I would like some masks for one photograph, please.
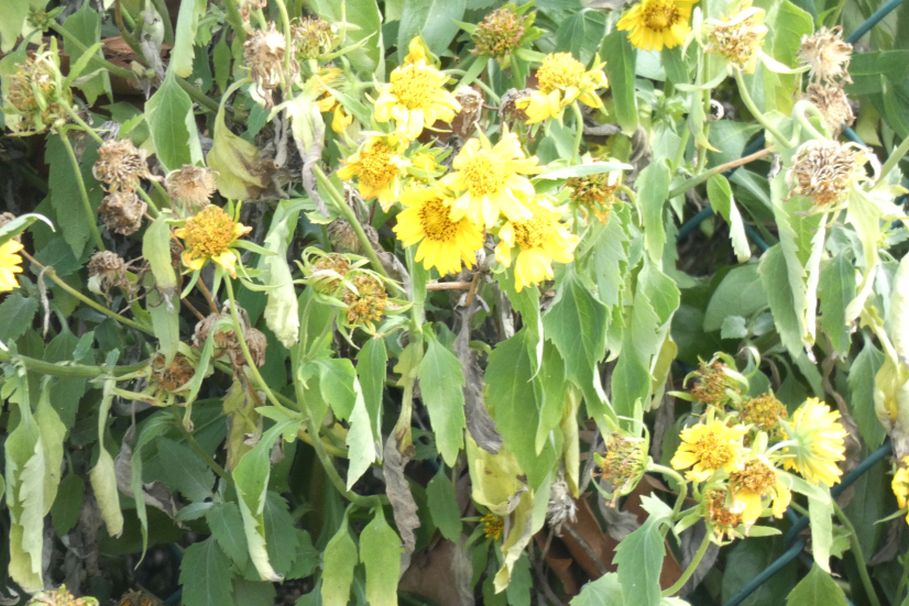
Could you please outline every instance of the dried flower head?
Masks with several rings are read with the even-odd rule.
[[[147,204],[143,201],[132,191],[111,191],[103,200],[98,209],[99,216],[104,224],[111,232],[126,236],[131,235],[139,230],[142,224],[142,219],[147,209]]]
[[[770,437],[777,438],[781,437],[781,429],[780,420],[788,419],[788,412],[785,406],[772,394],[768,392],[757,397],[744,400],[739,406],[739,414],[741,421],[758,430],[767,432]]]
[[[495,541],[501,539],[504,531],[504,520],[503,518],[492,513],[487,513],[481,517],[481,521],[484,536],[489,540]]]
[[[360,326],[372,329],[375,323],[380,321],[384,316],[388,297],[384,286],[379,279],[367,273],[360,273],[351,279],[351,284],[343,296],[343,302],[347,306],[346,319],[349,326]]]
[[[98,606],[99,602],[95,597],[85,597],[77,598],[67,590],[64,584],[55,589],[41,592],[35,595],[27,602],[27,606]]]
[[[862,148],[850,143],[844,144],[829,140],[808,140],[796,151],[788,175],[788,179],[796,194],[808,197],[818,206],[831,206],[843,200],[850,188],[866,177],[863,170],[865,154]]]
[[[248,23],[250,20],[250,16],[252,12],[266,8],[267,4],[267,0],[239,0],[239,12],[244,22]]]
[[[524,122],[528,120],[528,115],[524,110],[519,108],[517,103],[519,100],[526,99],[531,96],[531,89],[517,89],[513,88],[508,90],[502,95],[499,110],[499,116],[505,122],[512,123],[518,121]]]
[[[518,9],[515,5],[507,4],[487,14],[472,33],[472,37],[475,47],[472,54],[493,57],[507,66],[509,55],[519,48],[529,25],[527,18],[532,23],[534,17],[532,13],[527,17],[520,14]]]
[[[284,74],[285,56],[288,51],[285,38],[277,29],[273,22],[269,22],[267,27],[262,30],[257,30],[251,33],[244,44],[244,57],[257,91],[269,108],[273,103],[272,92],[281,86],[282,82],[294,74]],[[293,67],[297,66],[294,60]]]
[[[170,172],[165,179],[165,185],[168,193],[171,197],[184,203],[189,210],[196,211],[209,204],[210,200],[216,189],[216,185],[213,172],[209,168],[186,165],[179,169]]]
[[[191,359],[181,353],[177,353],[169,364],[164,355],[159,353],[151,359],[151,380],[162,390],[169,393],[176,392],[185,385],[193,376],[195,372],[195,365]]]
[[[568,179],[566,184],[571,190],[571,199],[579,206],[583,213],[587,214],[592,213],[601,224],[607,222],[613,206],[617,199],[616,192],[622,184],[622,170],[617,170]]]
[[[714,360],[710,362],[700,362],[698,370],[691,373],[690,377],[695,379],[694,385],[689,389],[689,393],[695,401],[722,409],[729,401],[733,395],[741,392],[741,385],[734,379],[728,366],[719,360]]]
[[[129,285],[125,260],[121,256],[111,251],[101,251],[94,254],[90,259],[87,266],[89,275],[89,288],[94,292],[108,293],[112,288],[116,287],[127,289]]]
[[[311,270],[308,276],[309,284],[319,292],[325,294],[332,294],[337,292],[341,285],[346,275],[351,268],[351,264],[345,256],[337,253],[330,253],[320,257],[311,265]]]
[[[452,130],[455,134],[463,139],[469,138],[475,131],[481,115],[484,100],[482,94],[474,88],[467,86],[463,86],[455,91],[455,96],[461,108],[452,121],[451,126]]]
[[[72,94],[61,72],[56,44],[53,38],[49,50],[42,46],[27,56],[25,63],[19,66],[16,71],[4,78],[3,112],[5,125],[15,136],[37,135],[66,121],[68,112],[72,107]]]
[[[839,25],[833,28],[822,27],[812,34],[803,36],[798,54],[799,61],[808,66],[810,77],[815,81],[839,83],[845,83],[852,82],[848,70],[853,48],[851,44],[845,41],[842,36],[842,29]]]
[[[559,477],[552,485],[549,500],[548,500],[546,517],[548,522],[558,536],[561,536],[561,530],[563,525],[567,523],[574,523],[576,520],[577,506],[567,483],[562,474]]]
[[[147,165],[147,152],[136,147],[130,140],[114,140],[103,143],[98,151],[98,158],[93,167],[93,175],[104,187],[107,192],[133,192],[139,187],[141,180],[150,176]]]
[[[295,51],[301,59],[315,59],[331,51],[335,44],[335,36],[330,23],[318,17],[304,17],[292,25],[292,34]]]
[[[193,347],[202,348],[211,334],[214,348],[213,355],[217,357],[226,356],[234,368],[240,368],[246,364],[246,359],[234,328],[229,304],[225,304],[220,313],[213,313],[197,323],[194,329],[193,340]],[[253,362],[258,368],[264,364],[267,345],[266,337],[262,332],[251,326],[246,309],[238,308],[239,323]]]
[[[732,510],[732,506],[729,490],[720,486],[706,491],[704,495],[705,519],[713,535],[714,540],[721,543],[735,539],[740,533],[736,530],[742,523],[742,514]]]
[[[360,245],[356,232],[349,222],[342,219],[336,219],[327,226],[328,237],[333,249],[344,252],[358,252]],[[366,227],[370,227],[367,223]]]
[[[605,439],[605,451],[603,455],[595,452],[594,457],[598,467],[598,475],[602,482],[605,495],[614,502],[621,496],[628,494],[633,490],[643,476],[648,462],[647,439],[635,437],[620,433],[611,433]]]
[[[769,28],[764,23],[765,11],[752,7],[742,11],[727,21],[710,20],[707,25],[708,29],[706,50],[723,56],[732,64],[747,73],[752,73],[755,68],[760,50]]]
[[[841,84],[818,82],[812,82],[807,86],[804,97],[817,107],[827,129],[835,136],[839,134],[845,126],[851,126],[855,119],[854,112],[847,96]]]

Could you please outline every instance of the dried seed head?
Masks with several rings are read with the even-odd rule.
[[[358,252],[360,247],[359,240],[355,231],[348,221],[341,219],[336,219],[327,226],[328,237],[333,249],[343,252]]]
[[[633,490],[645,472],[648,460],[647,441],[643,438],[631,436],[616,432],[607,436],[605,440],[605,454],[594,453],[594,458],[599,468],[598,475],[605,486],[604,491],[614,502],[621,496],[627,494]]]
[[[257,92],[263,97],[267,106],[273,105],[272,92],[280,86],[286,77],[291,78],[294,74],[284,74],[284,64],[285,56],[288,51],[285,38],[277,29],[274,23],[270,22],[265,30],[257,30],[251,33],[244,44],[244,57],[250,71],[250,75],[257,88]]]
[[[582,208],[584,212],[593,213],[601,223],[605,223],[608,219],[612,208],[617,199],[616,192],[622,184],[622,174],[621,170],[567,179],[566,185],[571,189],[571,199]]]
[[[216,185],[213,172],[209,168],[187,165],[169,173],[165,180],[166,189],[171,197],[186,204],[189,210],[195,212],[208,205],[216,189]]]
[[[267,5],[267,0],[240,0],[239,5],[239,11],[242,18],[245,23],[249,23],[251,14],[253,11],[265,9]]]
[[[85,597],[77,598],[67,590],[65,585],[62,585],[56,589],[42,592],[35,595],[27,602],[27,606],[98,606],[99,602],[95,597]]]
[[[451,124],[452,131],[462,139],[466,139],[473,135],[476,129],[482,110],[484,100],[482,94],[472,87],[464,86],[455,91],[455,97],[460,105],[461,109],[456,115]]]
[[[211,314],[196,324],[193,336],[193,347],[202,348],[214,329],[213,341],[214,349],[213,355],[217,357],[226,356],[234,368],[240,368],[247,364],[242,348],[234,330],[229,305],[225,304],[221,312]],[[266,337],[262,332],[250,325],[248,315],[245,309],[239,307],[238,314],[245,340],[255,366],[260,367],[264,364],[267,345]]]
[[[796,194],[808,197],[818,206],[829,206],[841,201],[846,195],[851,187],[864,177],[862,166],[864,162],[864,154],[857,146],[822,140],[809,140],[797,150],[787,177],[794,188]]]
[[[140,229],[142,224],[142,219],[147,209],[147,204],[131,191],[111,191],[103,200],[98,209],[98,213],[102,221],[111,232],[126,236],[131,235]]]
[[[501,98],[499,110],[499,115],[502,120],[511,123],[519,121],[523,122],[527,120],[528,116],[524,110],[517,107],[516,103],[518,100],[527,98],[531,96],[531,89],[520,89],[520,90],[512,88],[506,91]]]
[[[93,167],[93,175],[102,184],[107,192],[133,192],[139,187],[141,179],[150,177],[146,162],[147,156],[145,151],[135,147],[130,140],[112,140],[104,143],[99,149],[99,156]]]
[[[165,392],[171,393],[175,392],[185,385],[193,376],[195,372],[195,368],[193,362],[188,357],[181,353],[177,353],[169,364],[166,363],[165,355],[159,353],[154,356],[151,361],[152,381]]]
[[[701,362],[698,370],[691,374],[696,380],[695,384],[688,391],[695,401],[722,409],[730,399],[730,392],[739,393],[742,388],[727,373],[728,367],[720,361],[714,361],[710,363]]]
[[[514,5],[508,4],[487,14],[477,26],[472,36],[475,47],[473,51],[474,55],[484,55],[501,59],[513,52],[519,47],[526,30],[524,17],[518,13],[517,9]]]
[[[331,26],[328,22],[318,17],[304,17],[291,27],[295,51],[301,59],[315,59],[324,54],[328,53],[335,46],[335,36]]]
[[[751,425],[756,429],[767,432],[770,437],[778,439],[782,437],[782,428],[779,422],[788,418],[788,412],[785,406],[772,393],[766,393],[757,397],[747,399],[739,405],[739,413],[741,421]]]
[[[123,258],[117,254],[111,251],[101,251],[94,254],[90,259],[87,266],[90,280],[95,280],[101,292],[106,293],[115,287],[128,288],[129,284],[126,273],[126,264]]]
[[[350,269],[350,264],[348,260],[340,254],[335,253],[331,253],[319,258],[312,266],[312,270],[308,277],[311,285],[319,292],[325,294],[332,294],[337,292],[345,276]]]
[[[848,70],[853,48],[851,44],[845,41],[842,36],[842,29],[839,25],[831,29],[823,27],[811,35],[806,35],[802,37],[798,58],[801,62],[809,67],[809,73],[812,80],[830,83],[847,83],[852,82]]]
[[[807,87],[804,97],[817,107],[828,130],[835,135],[839,134],[845,126],[851,126],[855,119],[853,109],[843,88],[840,84],[834,84],[819,82],[812,82]]]
[[[576,522],[577,506],[574,499],[571,494],[568,484],[561,475],[552,485],[547,510],[547,519],[550,525],[558,536],[561,536],[561,530],[563,525],[567,523],[572,523]]]
[[[387,303],[387,294],[381,282],[376,278],[368,274],[362,273],[352,279],[353,288],[344,292],[343,301],[347,307],[346,317],[348,323],[352,326],[370,326],[382,319]]]
[[[709,25],[706,50],[723,56],[732,64],[748,73],[753,72],[757,62],[758,54],[768,30],[764,22],[764,11],[756,8],[749,8],[728,20],[724,21],[716,21]]]

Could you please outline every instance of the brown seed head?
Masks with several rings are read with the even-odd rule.
[[[139,187],[141,179],[150,177],[146,162],[147,156],[145,151],[135,147],[130,140],[112,140],[104,143],[99,149],[99,155],[93,167],[93,175],[104,187],[107,192],[133,192]]]
[[[862,167],[862,154],[856,147],[834,141],[810,140],[803,144],[797,151],[793,159],[793,164],[788,173],[789,180],[795,187],[795,193],[810,198],[818,206],[832,205],[842,200],[850,189],[863,176]]]
[[[157,354],[151,359],[152,379],[163,391],[170,393],[175,392],[185,385],[193,376],[195,372],[194,366],[191,360],[181,353],[177,353],[169,364],[166,363],[165,358],[163,354]]]
[[[812,34],[803,36],[798,54],[799,60],[809,67],[809,73],[812,80],[824,82],[843,83],[852,82],[848,70],[853,48],[851,44],[845,41],[842,36],[842,29],[839,25],[831,29],[823,27]]]
[[[832,134],[837,135],[842,131],[845,126],[850,126],[854,123],[855,117],[852,107],[844,90],[840,84],[834,84],[819,82],[812,82],[807,87],[804,97],[817,107],[827,128]]]
[[[142,219],[147,209],[147,204],[143,201],[132,191],[111,191],[103,200],[98,209],[99,216],[104,224],[111,232],[126,236],[131,235],[139,230],[142,224]]]
[[[529,97],[531,94],[531,89],[515,89],[513,88],[506,91],[501,98],[499,110],[499,115],[502,120],[509,123],[513,123],[518,121],[523,122],[528,119],[526,112],[516,106],[516,101]]]
[[[207,205],[216,189],[216,185],[213,172],[209,168],[186,165],[180,169],[170,172],[165,179],[165,185],[169,195],[173,198],[187,204],[189,210],[196,211]]]
[[[451,124],[452,131],[462,139],[466,139],[473,135],[475,131],[481,115],[484,100],[482,94],[472,87],[464,86],[455,91],[455,97],[461,106],[461,110],[457,113]]]
[[[111,251],[101,251],[94,254],[90,259],[87,266],[90,278],[97,278],[102,291],[106,292],[115,286],[124,288],[128,287],[129,283],[126,276],[126,264],[123,258],[117,254]]]

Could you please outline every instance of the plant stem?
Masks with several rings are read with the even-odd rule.
[[[574,101],[571,105],[576,124],[575,123],[576,129],[574,143],[575,161],[578,162],[581,154],[580,149],[583,140],[584,126],[583,115],[578,101]]]
[[[61,25],[52,20],[49,25],[50,29],[59,34],[64,40],[69,45],[83,54],[89,48]],[[104,66],[110,74],[128,80],[136,78],[136,75],[130,70],[117,65],[102,57],[92,58],[92,61]],[[74,60],[75,56],[70,58]]]
[[[661,593],[663,597],[668,597],[674,595],[682,589],[694,573],[702,560],[710,543],[710,533],[709,529],[705,529],[705,534],[702,541],[688,566],[676,582]]]
[[[73,364],[57,362],[53,363],[20,354],[12,354],[0,348],[0,362],[19,362],[28,370],[44,375],[68,378],[85,378],[92,379],[109,373],[115,377],[129,374],[137,371],[146,366],[148,362],[141,362],[129,365],[109,367],[79,364]]]
[[[752,115],[765,129],[769,133],[775,138],[780,146],[786,149],[790,149],[792,145],[784,135],[771,124],[765,115],[759,109],[750,95],[743,77],[741,70],[735,69],[735,78],[740,96],[746,107]]]
[[[233,328],[248,368],[249,372],[258,386],[265,394],[270,403],[283,412],[293,415],[298,412],[286,407],[276,398],[262,376],[252,357],[239,316],[231,278],[227,277],[224,281],[227,291]]]
[[[906,137],[894,151],[890,155],[881,168],[880,175],[877,182],[878,184],[882,183],[890,171],[894,169],[909,150],[909,137]]]
[[[839,505],[833,500],[833,505],[835,513],[840,522],[847,530],[852,551],[863,587],[871,606],[880,606],[880,602],[876,593],[871,579],[869,575],[865,558],[854,527]]]
[[[219,104],[208,96],[200,89],[183,78],[179,77],[176,77],[176,81],[181,88],[194,100],[209,110],[215,112],[217,112],[219,108]]]
[[[903,569],[894,595],[894,599],[893,603],[897,603],[902,604],[900,597],[903,593],[909,580],[909,553],[904,553],[901,564]]]
[[[284,74],[282,79],[288,77],[291,73],[292,50],[294,46],[292,37],[290,20],[284,0],[275,0],[280,16],[287,50],[284,54]]]
[[[670,468],[651,462],[647,467],[647,471],[659,473],[672,479],[677,486],[678,493],[676,499],[673,509],[672,516],[672,520],[676,519],[684,506],[684,502],[687,497],[688,487],[687,483],[681,474]]]
[[[708,180],[711,176],[724,173],[730,170],[763,158],[773,153],[772,148],[765,148],[756,152],[714,167],[705,172],[688,179],[669,192],[669,199],[678,196]]]
[[[65,128],[60,131],[60,138],[65,148],[71,163],[83,208],[89,227],[90,232],[98,250],[106,250],[96,221],[95,212],[91,204],[82,174],[78,159],[68,137],[69,136]]]
[[[21,253],[34,265],[36,266],[60,288],[84,304],[118,322],[124,325],[135,329],[150,335],[154,336],[154,331],[149,327],[134,320],[125,317],[118,313],[91,299],[78,290],[69,285],[58,276],[52,266],[46,266],[23,250]]]
[[[93,139],[96,142],[100,145],[104,145],[104,141],[88,123],[84,121],[72,107],[67,105],[66,110],[69,116],[83,132]]]

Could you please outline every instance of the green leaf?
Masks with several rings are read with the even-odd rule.
[[[180,492],[187,500],[194,502],[203,501],[211,497],[215,481],[214,474],[207,464],[188,446],[167,438],[162,438],[156,441],[158,456],[164,471],[164,479],[169,488]]]
[[[353,409],[350,416],[350,427],[345,442],[348,447],[348,454],[349,462],[347,480],[347,488],[351,489],[356,482],[379,457],[381,446],[381,436],[378,429],[373,423],[366,406],[359,382],[354,375],[353,386],[355,399]]]
[[[636,51],[627,39],[627,35],[623,32],[616,30],[606,36],[601,47],[601,56],[606,59],[605,70],[609,83],[609,89],[612,96],[614,117],[624,132],[633,132],[638,126],[638,111],[635,92],[635,75]]]
[[[425,331],[428,345],[418,371],[421,398],[428,411],[438,450],[447,465],[454,466],[464,442],[463,436],[466,425],[463,390],[464,378],[460,362],[455,354],[439,342],[431,331]]]
[[[77,523],[84,500],[85,488],[84,480],[78,474],[69,474],[61,481],[58,491],[58,497],[54,502],[51,512],[51,516],[54,529],[58,536],[66,535]],[[2,490],[0,490],[0,497],[2,497]]]
[[[298,302],[289,265],[287,261],[287,250],[298,222],[300,205],[297,201],[281,200],[278,205],[272,218],[271,226],[263,242],[264,248],[275,254],[261,255],[259,267],[263,270],[261,278],[262,282],[269,285],[264,316],[268,327],[285,347],[289,348],[298,342],[300,325]]]
[[[55,231],[54,225],[48,218],[41,214],[37,213],[27,213],[16,217],[1,226],[0,227],[0,244],[3,244],[9,240],[20,235],[30,226],[34,223],[39,220],[46,224],[51,231]]]
[[[275,570],[283,576],[290,571],[296,557],[300,534],[296,532],[294,518],[289,514],[287,502],[277,492],[269,491],[266,498],[263,516],[265,524],[265,534],[268,556]]]
[[[600,46],[606,30],[605,12],[581,9],[560,23],[556,32],[556,50],[569,52],[587,66]]]
[[[89,477],[93,493],[108,533],[111,537],[118,538],[123,532],[124,519],[120,504],[114,460],[108,451],[102,447],[99,452],[99,459],[89,473]]]
[[[231,591],[231,582],[230,561],[221,551],[214,539],[210,537],[204,541],[191,545],[184,551],[180,567],[180,583],[182,587],[182,603],[186,606],[230,606],[235,604]]]
[[[397,593],[398,578],[400,577],[402,545],[397,533],[388,525],[381,507],[377,507],[373,519],[361,532],[359,544],[360,560],[364,565],[366,572],[366,602],[372,606],[392,606],[398,604]]]
[[[315,361],[319,371],[319,384],[323,400],[330,405],[332,410],[337,417],[343,420],[349,419],[357,399],[358,385],[355,391],[356,374],[352,362],[345,358],[323,358]]]
[[[408,46],[413,37],[421,35],[426,43],[434,54],[438,55],[445,51],[459,30],[459,25],[455,22],[462,19],[466,6],[465,0],[405,0],[404,7],[399,26],[397,39],[398,61],[402,62],[408,51]]]
[[[142,254],[148,262],[158,288],[164,290],[177,288],[177,278],[173,266],[170,244],[171,240],[171,229],[163,216],[158,216],[144,232],[142,243]]]
[[[196,164],[202,160],[202,151],[192,107],[192,101],[188,94],[180,87],[173,75],[169,75],[158,90],[147,102],[145,108],[145,116],[157,158],[167,171],[177,169],[184,165]],[[235,172],[240,168],[236,165],[223,165],[219,169]],[[217,142],[217,126],[215,136]],[[226,195],[225,197],[238,197]]]
[[[905,81],[909,74],[909,50],[903,49],[874,51],[855,53],[849,64],[849,72],[853,80],[852,84],[848,85],[846,90],[850,96],[868,95],[881,92],[884,79],[894,82]]]
[[[354,27],[347,28],[345,45],[358,46],[347,55],[358,72],[369,77],[375,76],[377,82],[385,79],[385,73],[382,17],[376,0],[348,0],[345,4],[332,0],[313,0],[308,4],[318,15],[330,22],[340,23],[346,8],[346,21]]]
[[[62,25],[63,29],[67,30],[74,39],[78,40],[93,58],[88,65],[91,70],[98,72],[90,76],[84,76],[75,80],[75,84],[85,95],[89,105],[94,105],[98,97],[102,94],[107,94],[109,99],[113,99],[109,74],[102,64],[94,58],[103,59],[103,52],[95,45],[100,41],[101,29],[101,15],[88,5],[84,5],[81,9],[68,17]],[[86,60],[82,52],[64,39],[64,50],[68,55],[72,64]]]
[[[226,125],[224,119],[224,103],[222,103],[215,119],[212,147],[207,156],[207,164],[215,173],[215,181],[219,192],[224,198],[239,199],[257,198],[268,185],[266,166],[259,150],[255,145],[235,134]]]
[[[246,606],[273,606],[276,602],[276,590],[274,584],[267,582],[258,582],[235,578],[234,581],[233,594],[234,602],[239,605]]]
[[[325,547],[323,558],[323,568],[321,590],[322,603],[326,606],[347,606],[355,567],[358,560],[357,547],[352,539],[348,530],[347,518],[345,516],[338,530]]]
[[[844,255],[840,254],[822,267],[820,278],[819,291],[822,295],[820,299],[821,325],[831,342],[835,351],[845,356],[849,351],[851,343],[850,331],[846,321],[846,307],[855,295],[855,269]]]
[[[850,365],[847,382],[850,391],[849,404],[852,415],[856,422],[863,441],[868,448],[875,448],[883,442],[886,433],[877,416],[874,404],[875,377],[884,362],[884,355],[874,344],[871,339],[866,338],[863,348],[855,357]]]
[[[360,383],[364,401],[373,431],[376,435],[380,435],[382,414],[382,402],[387,372],[387,364],[388,358],[384,339],[378,336],[370,339],[363,345],[357,356],[356,372]]]
[[[764,41],[763,50],[781,63],[791,66],[797,65],[797,55],[803,35],[810,34],[814,28],[814,20],[811,15],[788,0],[761,0],[754,5],[767,10],[766,22],[776,24],[770,30]],[[764,112],[776,110],[784,114],[790,114],[796,98],[801,78],[800,74],[776,74],[760,64],[755,73],[753,86],[749,86],[753,93],[758,93],[755,99]]]
[[[231,502],[214,504],[205,514],[206,520],[212,535],[222,550],[234,563],[238,569],[244,568],[249,559],[241,514],[237,505]]]
[[[787,606],[847,606],[848,603],[841,587],[834,581],[829,572],[824,571],[820,566],[814,565],[811,570],[790,592],[786,599]]]
[[[614,560],[618,567],[618,578],[624,595],[635,596],[635,604],[642,606],[659,606],[661,593],[659,581],[664,555],[664,540],[659,527],[651,516],[645,523],[625,537],[617,546]]]
[[[29,0],[6,0],[0,4],[0,52],[7,53],[12,49],[21,31],[27,17],[30,5]]]
[[[640,184],[637,197],[640,214],[644,229],[644,245],[647,253],[652,262],[658,265],[662,263],[663,253],[666,242],[666,237],[664,221],[664,207],[668,199],[670,180],[670,174],[669,169],[665,162],[657,160],[647,166],[639,175],[636,182]]]
[[[735,267],[728,272],[713,292],[704,315],[703,330],[708,332],[719,330],[727,317],[734,316],[739,316],[747,318],[768,305],[767,296],[758,275],[758,264],[747,264],[739,267]]]
[[[454,486],[441,468],[427,485],[426,491],[430,514],[435,525],[446,539],[453,542],[457,542],[461,536],[462,528],[461,514],[456,498]]]
[[[800,354],[802,347],[800,322],[796,310],[796,302],[789,283],[786,264],[782,248],[778,245],[774,245],[762,255],[758,271],[760,276],[763,289],[767,296],[777,330],[783,343],[792,354]]]
[[[179,301],[175,290],[167,291],[154,289],[146,292],[146,306],[152,322],[153,331],[159,342],[159,347],[167,362],[172,361],[180,344],[179,321]]]
[[[7,295],[4,301],[0,305],[0,315],[4,320],[0,325],[0,341],[7,342],[15,341],[31,328],[33,320],[38,310],[38,300],[33,298],[26,298],[19,290]]]
[[[49,168],[48,184],[50,201],[64,239],[72,251],[74,257],[80,258],[91,236],[91,229],[86,214],[79,206],[80,194],[75,173],[66,149],[59,135],[48,136],[45,152],[45,161]],[[91,141],[80,159],[80,171],[88,192],[89,200],[94,211],[98,208],[104,193],[90,172],[97,157],[97,147]]]
[[[748,583],[774,561],[785,548],[781,537],[772,537],[758,541],[741,541],[729,547],[727,564],[722,575],[722,603],[726,603]],[[796,582],[797,562],[790,562],[758,588],[741,604],[745,606],[762,606],[781,603],[787,593]]]
[[[581,589],[580,593],[571,600],[570,606],[601,606],[607,604],[611,606],[622,606],[625,602],[620,582],[616,573],[608,573],[595,580],[586,583]]]
[[[168,71],[173,71],[178,77],[187,78],[192,74],[195,51],[194,47],[199,20],[204,16],[207,8],[207,0],[187,0],[180,3],[174,40],[174,45],[170,54],[170,62],[168,66]]]
[[[730,231],[730,237],[738,262],[744,264],[751,256],[751,249],[745,231],[744,222],[733,197],[731,186],[724,175],[713,175],[708,179],[707,186],[708,197],[712,206],[726,221],[729,225]]]

